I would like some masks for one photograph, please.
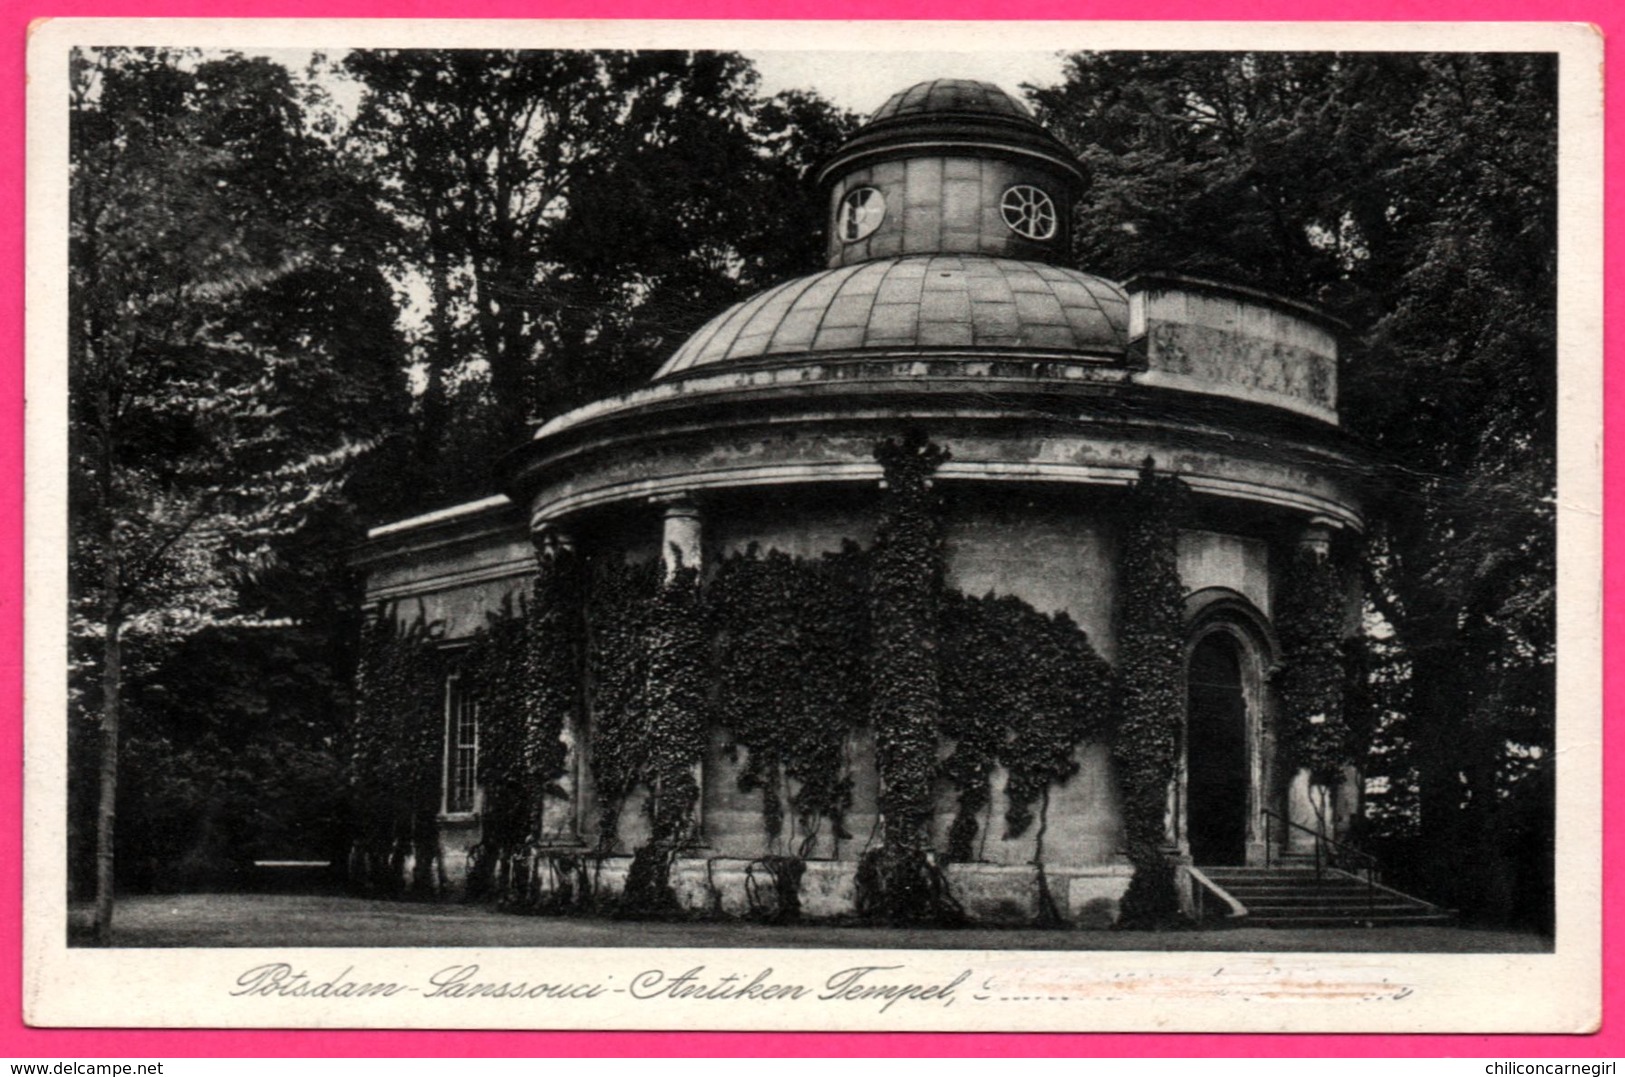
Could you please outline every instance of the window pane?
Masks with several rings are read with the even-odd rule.
[[[452,812],[468,812],[474,809],[477,777],[478,731],[478,703],[466,692],[458,679],[454,678],[448,682],[448,732],[449,744],[446,786],[446,810]]]

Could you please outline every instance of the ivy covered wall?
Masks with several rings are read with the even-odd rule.
[[[1179,479],[1148,466],[1091,532],[1089,558],[1111,557],[1116,667],[1105,662],[1088,634],[1067,613],[1048,613],[1009,593],[968,594],[944,582],[945,537],[951,517],[932,481],[948,453],[918,435],[876,448],[886,476],[874,545],[799,556],[747,545],[698,570],[632,562],[613,548],[588,561],[544,561],[533,599],[501,609],[450,666],[422,622],[369,636],[363,715],[356,770],[365,863],[406,864],[438,807],[444,714],[438,678],[454,667],[480,701],[483,836],[471,864],[470,893],[515,894],[518,865],[539,878],[535,848],[581,836],[580,864],[632,856],[622,907],[643,915],[677,910],[676,859],[743,855],[775,916],[794,915],[796,883],[809,860],[832,856],[858,861],[858,907],[878,919],[948,921],[959,914],[944,873],[951,864],[1036,865],[1038,919],[1060,921],[1067,903],[1053,893],[1043,866],[1077,862],[1080,825],[1103,834],[1099,863],[1125,851],[1137,871],[1124,908],[1130,919],[1159,923],[1175,908],[1164,821],[1183,717],[1184,612],[1179,540],[1188,494]],[[1284,691],[1297,707],[1334,712],[1321,674],[1342,653],[1324,644],[1341,579],[1335,566],[1304,562],[1283,607]],[[1349,749],[1341,725],[1304,719],[1290,750],[1335,764]],[[724,781],[732,792],[723,847],[711,841],[700,793]],[[588,811],[566,835],[546,829],[548,799]],[[854,826],[855,792],[878,772],[878,815]],[[417,858],[420,883],[434,889],[432,858]]]
[[[776,550],[763,555],[755,546],[722,562],[708,589],[708,613],[717,651],[715,717],[739,766],[739,789],[759,795],[763,841],[769,853],[807,858],[821,836],[837,842],[852,839],[845,822],[852,800],[852,738],[868,720],[870,700],[868,556],[850,543],[842,551],[813,559],[794,558]]]
[[[443,878],[437,821],[441,803],[445,713],[444,709],[446,665],[437,643],[438,634],[422,615],[403,621],[393,606],[375,610],[363,627],[357,681],[357,706],[351,733],[350,774],[354,840],[350,876],[367,889],[386,894],[439,892]]]
[[[1153,925],[1175,917],[1178,909],[1173,867],[1165,851],[1168,796],[1177,763],[1185,705],[1183,588],[1178,571],[1178,534],[1187,509],[1188,490],[1177,477],[1157,473],[1153,460],[1147,459],[1124,502],[1117,602],[1117,682],[1119,696],[1117,722],[1112,741],[1112,757],[1122,790],[1126,850],[1135,870],[1120,916],[1131,924]]]
[[[623,818],[648,769],[648,742],[643,735],[648,719],[647,685],[653,597],[660,581],[658,563],[629,564],[617,558],[605,557],[592,562],[586,622],[588,661],[590,799],[596,818],[581,821],[597,853],[608,854],[634,846],[646,838],[650,829],[634,812],[632,819]],[[637,827],[632,833],[622,834],[626,822]]]

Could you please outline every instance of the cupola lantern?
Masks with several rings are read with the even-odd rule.
[[[1065,261],[1069,249],[1071,208],[1079,194],[1083,175],[1071,152],[1032,118],[1027,109],[993,84],[964,80],[940,79],[921,83],[892,96],[836,154],[819,176],[829,190],[828,264],[832,268],[880,258],[919,254],[974,254],[1058,263]]]

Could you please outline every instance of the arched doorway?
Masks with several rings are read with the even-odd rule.
[[[1210,631],[1193,648],[1189,662],[1186,733],[1186,832],[1192,861],[1198,865],[1238,865],[1246,863],[1249,801],[1249,772],[1247,704],[1242,675],[1242,654],[1238,641],[1226,631]]]

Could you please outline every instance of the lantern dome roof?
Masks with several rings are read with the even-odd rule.
[[[876,161],[930,155],[963,154],[1043,160],[1066,175],[1070,183],[1082,182],[1082,173],[1072,152],[1034,118],[1028,108],[996,84],[965,79],[937,79],[916,84],[891,96],[836,152],[819,173],[821,182],[827,183]]]
[[[896,117],[937,113],[971,113],[1003,116],[1030,123],[1034,121],[1027,108],[994,83],[969,80],[940,78],[919,83],[893,95],[870,117],[871,124]]]

